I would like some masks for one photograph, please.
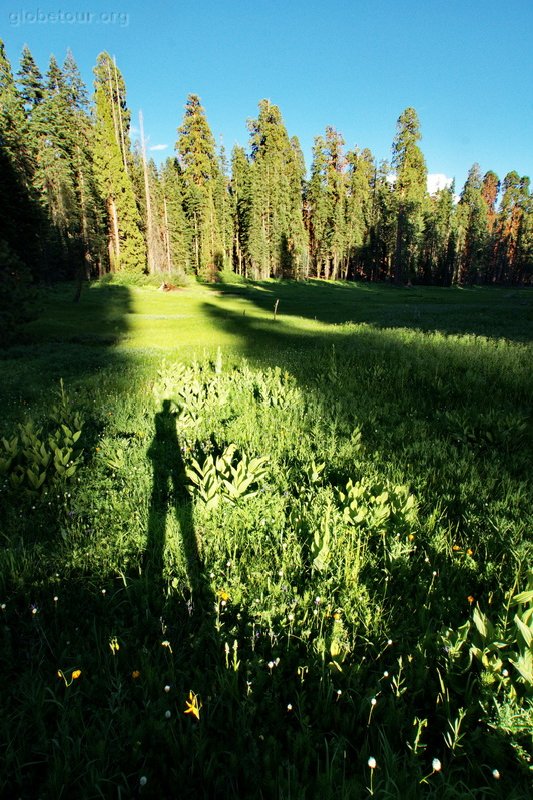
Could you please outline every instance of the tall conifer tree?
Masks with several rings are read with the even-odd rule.
[[[299,148],[291,144],[279,108],[266,99],[259,102],[259,118],[249,121],[251,158],[250,176],[251,180],[251,201],[248,249],[254,277],[262,279],[272,276],[295,277],[304,267],[304,255],[306,236],[303,220],[302,195],[302,167]]]
[[[418,116],[414,108],[408,107],[400,116],[397,123],[397,132],[393,146],[393,158],[392,165],[396,172],[395,195],[397,210],[397,219],[396,242],[394,260],[394,280],[399,283],[412,278],[416,271],[418,254],[422,236],[424,219],[424,200],[426,196],[427,172],[424,157],[418,145],[421,136]]]
[[[129,171],[131,160],[129,133],[130,115],[125,102],[125,83],[113,60],[106,52],[99,54],[94,71],[95,76],[94,113],[94,166],[100,194],[106,206],[108,222],[108,246],[110,263],[113,270],[140,272],[146,270],[146,247],[140,228],[140,219]]]
[[[178,136],[176,147],[185,189],[184,204],[186,214],[191,232],[192,260],[197,274],[212,276],[224,266],[225,250],[225,211],[221,197],[223,178],[214,140],[198,95],[190,94],[187,100],[182,124],[178,129]]]

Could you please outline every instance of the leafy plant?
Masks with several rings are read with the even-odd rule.
[[[236,445],[230,443],[219,457],[208,454],[200,465],[196,459],[192,459],[191,464],[186,470],[186,474],[191,482],[194,492],[203,502],[207,509],[216,507],[221,499],[233,504],[243,497],[251,497],[257,493],[257,489],[253,489],[253,485],[258,483],[266,474],[267,457],[250,458],[244,453],[239,460],[236,456]]]
[[[0,463],[0,473],[7,477],[12,489],[23,490],[33,495],[42,494],[56,483],[72,478],[75,474],[81,462],[82,454],[79,442],[82,433],[83,423],[79,414],[72,411],[68,397],[61,381],[59,401],[51,410],[51,419],[48,425],[48,432],[42,427],[34,428],[33,422],[19,423],[17,432],[14,436],[1,438]]]
[[[339,489],[338,496],[343,512],[344,520],[347,524],[370,533],[386,533],[405,534],[410,532],[417,521],[418,516],[416,498],[409,493],[408,487],[403,485],[396,485],[390,486],[381,482],[374,484],[364,478],[354,483],[351,479],[347,483],[345,491]]]

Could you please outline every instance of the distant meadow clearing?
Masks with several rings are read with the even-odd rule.
[[[46,290],[39,318],[23,327],[17,341],[1,351],[0,494],[0,665],[2,690],[0,796],[8,798],[423,798],[523,798],[531,797],[533,708],[533,586],[532,503],[533,292],[510,288],[399,288],[361,284],[232,281],[208,285],[191,282],[169,293],[143,282],[102,281],[84,287],[78,304],[71,284]]]

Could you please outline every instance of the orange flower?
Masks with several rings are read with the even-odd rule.
[[[468,556],[472,556],[473,554],[473,550],[470,548],[468,548],[466,552]]]
[[[460,551],[460,549],[461,549],[459,545],[453,545],[452,550],[455,551]]]
[[[132,678],[135,680],[139,678],[140,676],[140,671],[138,670],[133,670],[132,673]]]
[[[79,669],[77,669],[72,672],[72,679],[74,680],[78,679],[81,675],[81,670]]]
[[[474,603],[475,599],[472,595],[469,595],[467,598],[468,601],[471,606]]]

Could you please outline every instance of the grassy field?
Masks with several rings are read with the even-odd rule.
[[[85,287],[79,304],[72,303],[73,287],[60,286],[45,293],[39,318],[21,330],[17,343],[1,352],[0,493],[0,675],[0,797],[10,798],[366,798],[529,798],[533,773],[533,584],[532,503],[533,291],[512,289],[406,288],[314,283],[230,282],[207,286],[194,283],[174,292],[110,282]]]

